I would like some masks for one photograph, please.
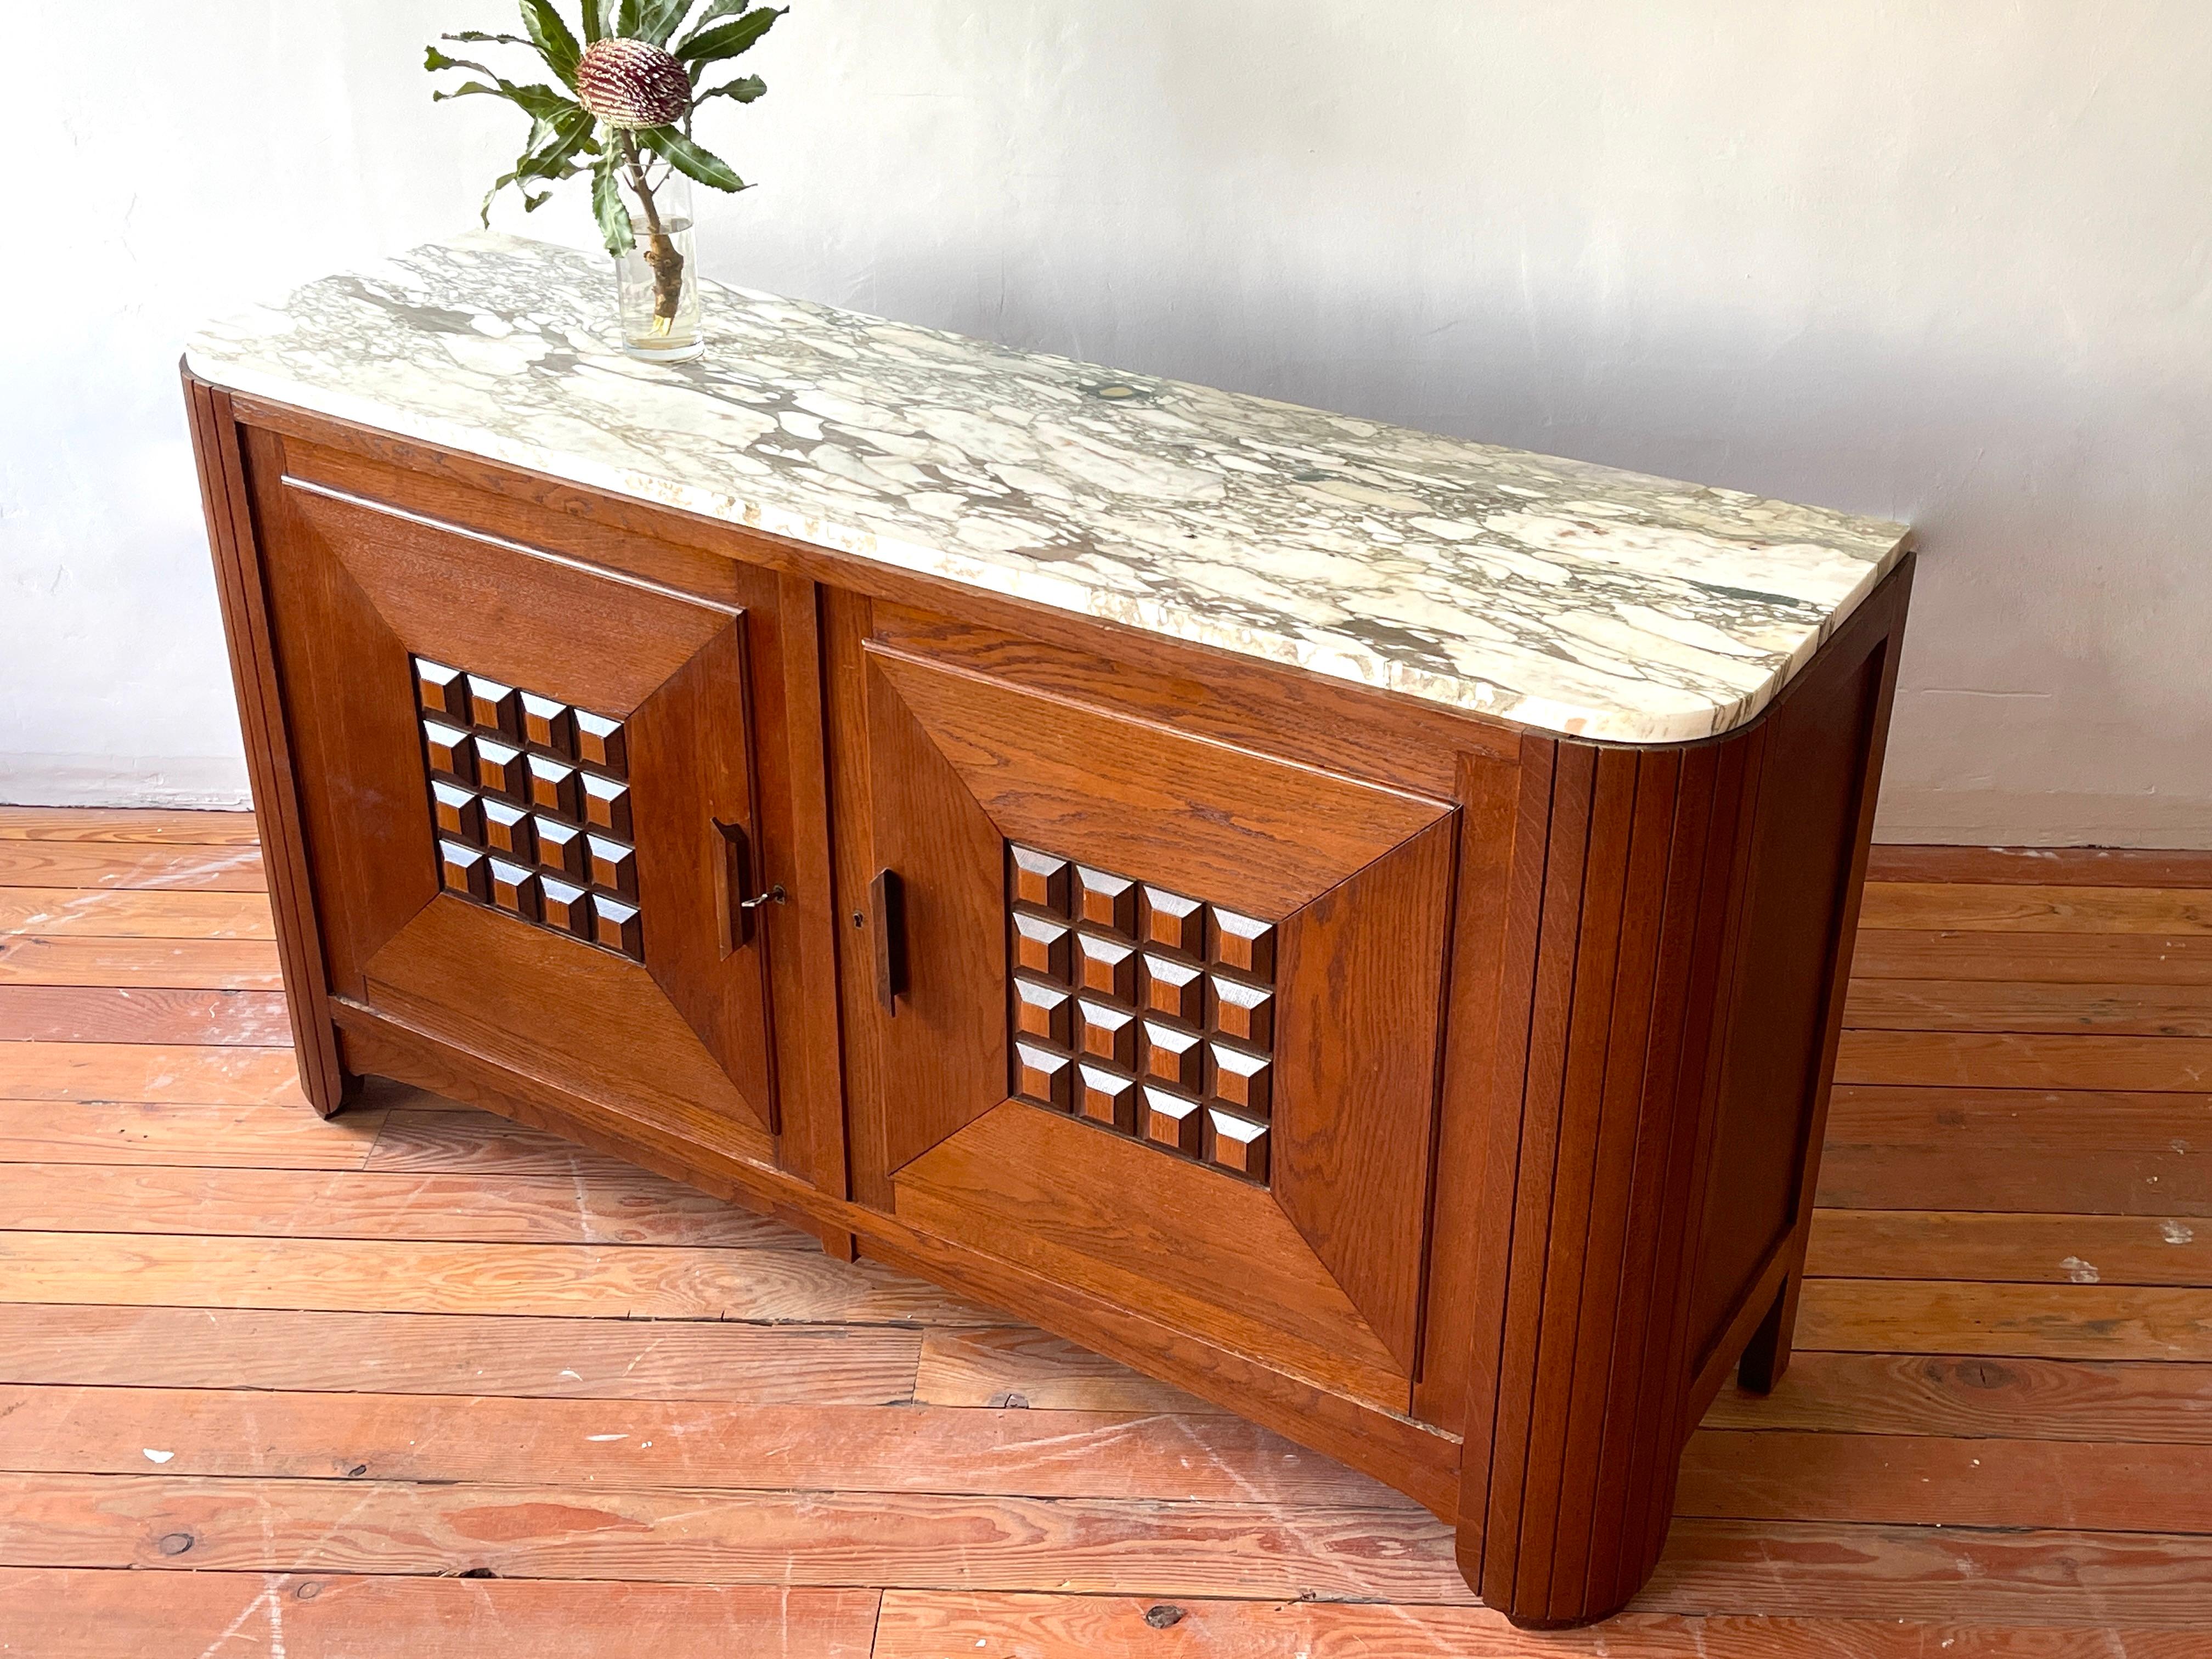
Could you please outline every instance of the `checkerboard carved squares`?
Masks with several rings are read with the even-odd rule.
[[[1012,1091],[1018,1098],[1263,1185],[1268,1180],[1274,1041],[1276,926],[1271,921],[1026,845],[1008,844],[1007,934],[1011,970]]]
[[[486,677],[418,657],[412,659],[441,884],[444,891],[539,927],[642,962],[642,926],[638,905],[628,773],[627,733],[623,723]]]

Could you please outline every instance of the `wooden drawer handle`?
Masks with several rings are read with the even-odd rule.
[[[870,884],[870,896],[875,921],[875,964],[878,996],[887,1015],[896,1017],[897,999],[908,990],[904,902],[902,882],[897,872],[888,868],[879,871]]]
[[[737,896],[751,890],[752,875],[749,837],[744,825],[714,820],[714,826],[722,838],[724,854],[721,874],[721,899],[729,921],[722,942],[721,955],[725,957],[751,944],[756,933],[757,912],[765,904],[787,902],[788,894],[780,883],[747,899]]]

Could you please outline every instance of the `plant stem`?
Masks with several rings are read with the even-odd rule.
[[[672,325],[680,309],[684,260],[661,222],[656,203],[633,136],[623,131],[618,140],[633,193],[636,196],[646,218],[647,233],[644,256],[653,274],[655,284],[655,314],[664,331]]]

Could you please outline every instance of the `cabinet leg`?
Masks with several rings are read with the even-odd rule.
[[[326,1068],[304,1063],[298,1067],[302,1088],[312,1107],[321,1117],[327,1119],[361,1102],[366,1081],[364,1077],[334,1065]]]
[[[1464,1527],[1455,1542],[1458,1564],[1471,1589],[1516,1629],[1539,1633],[1576,1629],[1603,1622],[1622,1611],[1642,1589],[1656,1565],[1670,1525],[1675,1468],[1680,1451],[1661,1449],[1650,1468],[1664,1500],[1654,1507],[1617,1488],[1605,1494],[1611,1504],[1583,1512],[1581,1523],[1545,1536],[1540,1525],[1523,1528],[1522,1521],[1553,1517],[1557,1506],[1539,1503],[1504,1524],[1504,1531],[1519,1536],[1498,1538],[1486,1552],[1483,1539]],[[1505,1517],[1493,1514],[1493,1529]]]
[[[1626,1606],[1625,1601],[1619,1606],[1569,1619],[1543,1619],[1518,1617],[1510,1612],[1504,1613],[1507,1622],[1519,1631],[1543,1633],[1583,1628],[1608,1620]]]
[[[1744,1352],[1739,1365],[1739,1383],[1747,1391],[1762,1395],[1771,1392],[1785,1374],[1790,1358],[1802,1273],[1794,1271],[1786,1277],[1776,1294],[1772,1306],[1754,1333]]]

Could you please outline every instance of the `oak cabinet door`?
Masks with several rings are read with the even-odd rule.
[[[766,932],[744,906],[761,868],[750,751],[745,608],[464,527],[289,471],[273,440],[257,448],[254,486],[276,654],[333,993],[520,1074],[690,1141],[758,1157],[771,1152],[778,1106],[769,1036]]]
[[[855,1139],[864,1176],[905,1220],[1392,1410],[1407,1410],[1415,1363],[1443,973],[1453,869],[1454,807],[1119,716],[871,643],[864,654],[878,936],[888,941],[873,1019],[884,1060],[877,1121]]]

